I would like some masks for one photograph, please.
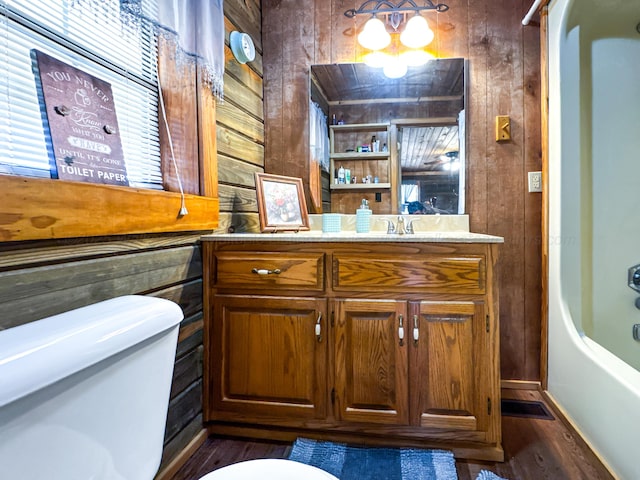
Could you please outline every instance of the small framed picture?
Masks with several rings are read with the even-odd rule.
[[[302,182],[300,178],[282,176],[262,173],[255,173],[258,209],[261,231],[266,232],[309,230],[309,222]]]

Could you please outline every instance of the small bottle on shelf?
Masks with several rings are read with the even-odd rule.
[[[345,182],[345,170],[341,165],[340,168],[338,170],[338,184],[344,184]]]

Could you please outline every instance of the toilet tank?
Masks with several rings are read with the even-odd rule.
[[[160,463],[179,326],[183,316],[181,309],[173,302],[157,298],[132,295],[112,299],[0,332],[0,478],[27,480],[145,480],[154,478]]]

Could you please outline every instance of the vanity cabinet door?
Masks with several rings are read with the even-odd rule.
[[[492,409],[499,415],[498,399],[491,396],[491,386],[495,379],[492,373],[492,364],[489,352],[489,337],[484,303],[480,301],[442,301],[430,302],[410,302],[408,334],[411,344],[411,359],[409,365],[411,395],[410,400],[411,424],[423,427],[458,431],[460,436],[473,440],[487,440],[484,434],[467,436],[463,432],[488,432]]]
[[[335,301],[335,325],[334,334],[335,356],[335,405],[337,418],[342,421],[403,425],[408,424],[408,402],[407,367],[408,355],[406,338],[400,340],[401,333],[406,317],[406,302],[393,300],[365,300],[345,299]]]
[[[255,418],[258,423],[269,423],[269,418],[290,420],[326,417],[327,361],[326,299],[247,296],[214,296],[213,327],[211,333],[211,354],[212,390],[209,394],[212,400],[210,419],[250,421]]]

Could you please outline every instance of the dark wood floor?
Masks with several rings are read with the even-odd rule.
[[[459,480],[474,480],[479,472],[484,469],[489,470],[509,480],[613,480],[613,478],[579,436],[567,428],[554,412],[555,420],[539,419],[503,416],[503,445],[505,452],[505,463],[483,463],[457,460],[456,464]],[[259,441],[246,441],[231,439],[215,439],[210,437],[175,475],[172,480],[195,480],[207,473],[223,466],[245,460],[261,458],[287,458],[291,444]],[[543,401],[541,394],[533,390],[505,390],[502,397],[524,400]]]

